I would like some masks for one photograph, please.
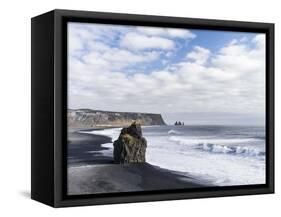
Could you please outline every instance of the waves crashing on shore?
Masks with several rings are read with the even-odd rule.
[[[148,142],[146,157],[148,163],[167,169],[175,171],[195,177],[198,180],[220,186],[240,185],[253,184],[265,184],[265,150],[264,127],[241,127],[197,126],[150,126],[148,127],[143,127],[143,133]],[[98,135],[104,135],[112,138],[112,142],[116,140],[120,133],[121,128],[113,128],[109,129],[82,132]],[[106,156],[112,154],[113,148],[112,143],[106,143],[101,146],[109,149],[101,151]]]

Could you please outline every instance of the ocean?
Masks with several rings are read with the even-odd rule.
[[[192,177],[200,183],[215,186],[249,185],[252,184],[265,184],[265,128],[256,126],[247,127],[245,126],[148,126],[142,127],[143,135],[147,140],[146,161],[151,164],[162,168],[171,170],[187,176]],[[88,131],[87,133],[109,136],[114,141],[118,138],[121,128],[113,128],[109,129]],[[101,145],[109,149],[101,151],[103,155],[112,156],[113,150],[113,142]]]

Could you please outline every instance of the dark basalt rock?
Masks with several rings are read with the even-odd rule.
[[[145,161],[145,154],[147,145],[147,141],[146,140],[142,135],[141,125],[136,123],[137,122],[133,122],[129,127],[125,128],[122,129],[118,139],[113,143],[114,149],[114,162],[117,163],[121,164],[128,163],[144,163]]]

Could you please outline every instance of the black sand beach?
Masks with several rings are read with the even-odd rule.
[[[104,136],[81,133],[70,131],[68,137],[68,194],[71,195],[120,192],[143,191],[158,190],[191,188],[205,187],[201,184],[198,184],[198,180],[193,179],[168,170],[157,167],[147,163],[129,164],[113,164],[113,157],[105,156],[99,151],[108,149],[101,146],[102,144],[111,142],[111,138]]]

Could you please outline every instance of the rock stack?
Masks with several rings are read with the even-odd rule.
[[[122,129],[118,139],[113,143],[114,149],[114,162],[117,163],[121,164],[128,163],[144,163],[145,161],[145,154],[147,145],[147,141],[146,140],[142,135],[141,125],[136,123],[137,122],[133,122],[130,126]]]

